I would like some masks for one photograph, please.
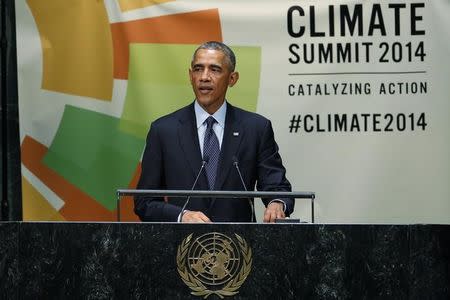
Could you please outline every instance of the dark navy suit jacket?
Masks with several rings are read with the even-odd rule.
[[[286,177],[270,121],[260,115],[242,110],[227,103],[227,108],[223,138],[216,181],[216,190],[244,190],[237,171],[233,163],[233,157],[237,158],[244,182],[248,190],[254,190],[255,186],[259,191],[291,191],[291,186]],[[147,137],[146,147],[142,159],[142,172],[137,189],[169,189],[190,190],[202,164],[202,160],[198,137],[194,107],[193,103],[153,122]],[[248,199],[235,199],[231,198],[221,199],[199,198],[191,198],[186,209],[194,211],[202,211],[214,222],[250,222],[252,215]],[[186,198],[169,198],[167,202],[163,198],[135,197],[135,212],[142,221],[159,222],[176,222]],[[203,170],[195,187],[196,190],[208,190],[208,183]],[[286,216],[293,212],[294,205],[293,199],[282,199],[286,204]],[[263,199],[266,206],[272,199]]]

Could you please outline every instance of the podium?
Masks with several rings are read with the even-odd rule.
[[[205,292],[193,278],[206,281],[208,276],[200,277],[202,263],[205,270],[214,275],[217,283],[227,276],[235,280],[230,290],[237,293],[231,296],[221,295],[225,299],[448,299],[450,295],[448,283],[450,278],[450,225],[337,225],[315,224],[207,224],[147,223],[35,223],[8,222],[0,224],[0,299],[204,299],[192,294],[194,286],[201,294]],[[243,256],[228,255],[229,259],[240,259],[241,264],[234,269],[230,260],[225,266],[222,258],[222,269],[213,271],[210,266],[214,261],[202,254],[227,248],[226,238],[232,240]],[[191,286],[187,285],[180,273],[185,274],[188,266],[197,273],[186,277]],[[189,248],[198,246],[201,240],[205,249],[197,247],[198,252],[182,252]],[[209,294],[206,299],[220,299],[218,294]],[[214,250],[209,250],[214,243],[219,246]],[[221,284],[218,289],[225,290]],[[199,263],[199,257],[205,258]]]

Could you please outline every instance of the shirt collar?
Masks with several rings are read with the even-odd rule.
[[[204,123],[206,119],[211,115],[203,109],[198,103],[199,102],[195,101],[194,106],[195,113],[196,117],[196,121],[197,129],[201,127]],[[218,125],[224,128],[225,124],[226,111],[227,109],[226,101],[224,101],[220,108],[212,115],[215,119],[217,121]]]

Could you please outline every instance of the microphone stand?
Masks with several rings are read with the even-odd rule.
[[[233,159],[233,163],[235,166],[238,173],[240,179],[245,191],[248,191],[246,187],[245,183],[243,180],[243,178],[239,168],[237,159],[234,155]],[[254,205],[253,201],[249,198],[248,197],[248,201],[251,208],[251,214],[252,212],[251,219],[252,224],[254,221],[255,212]]]
[[[196,177],[192,187],[191,190],[192,191],[193,191],[196,185],[202,171],[207,162],[207,159],[203,159],[201,167]],[[188,196],[182,208],[181,213],[181,217],[184,212],[187,205],[188,204],[191,197],[192,196]]]

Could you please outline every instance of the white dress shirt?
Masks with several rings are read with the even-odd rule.
[[[197,101],[195,101],[194,107],[196,119],[197,130],[200,148],[202,157],[203,157],[204,136],[207,128],[206,119],[211,116],[217,121],[213,126],[213,129],[218,139],[219,143],[219,148],[221,149],[223,139],[227,106],[226,101],[222,104],[220,108],[212,115],[207,112],[199,105]]]

